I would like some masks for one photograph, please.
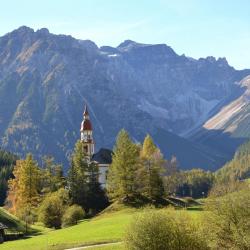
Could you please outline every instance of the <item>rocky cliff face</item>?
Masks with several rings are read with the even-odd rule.
[[[115,48],[106,46],[99,48],[91,41],[77,40],[69,36],[50,34],[47,29],[42,29],[35,32],[26,26],[20,28],[0,38],[0,135],[2,147],[6,148],[23,155],[28,152],[34,153],[38,158],[45,154],[53,154],[58,161],[66,162],[75,142],[79,137],[79,131],[84,102],[88,104],[90,111],[90,115],[94,125],[95,140],[98,147],[112,147],[118,131],[122,128],[127,129],[135,140],[140,141],[147,132],[152,134],[162,150],[168,157],[172,154],[176,154],[181,161],[183,167],[200,167],[211,168],[216,165],[217,157],[223,158],[210,150],[196,145],[183,137],[188,138],[191,133],[214,115],[223,107],[240,97],[243,93],[242,89],[237,82],[250,73],[250,70],[237,71],[227,63],[226,59],[209,57],[197,60],[176,54],[170,47],[164,44],[154,45],[141,44],[127,40]]]
[[[247,76],[241,81],[237,84],[241,91],[241,95],[230,102],[226,105],[221,108],[218,112],[211,117],[201,126],[197,130],[191,131],[193,132],[189,135],[189,139],[197,143],[209,146],[210,148],[214,148],[217,152],[223,153],[227,159],[230,158],[235,151],[237,147],[245,141],[245,140],[250,138],[250,76]]]

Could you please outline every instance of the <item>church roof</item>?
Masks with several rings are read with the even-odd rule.
[[[100,164],[111,164],[112,162],[112,156],[113,152],[111,150],[103,148],[102,147],[99,151],[92,156],[92,161],[95,161]]]
[[[85,105],[84,112],[83,114],[84,118],[81,124],[81,131],[86,130],[92,130],[92,125],[90,120],[89,117],[88,109],[86,103]]]
[[[92,130],[92,126],[90,120],[86,119],[87,120],[83,120],[81,124],[81,131],[84,130]]]

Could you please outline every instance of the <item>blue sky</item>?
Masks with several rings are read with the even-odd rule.
[[[53,33],[58,34],[68,34],[80,39],[92,39],[98,46],[105,45],[116,46],[124,40],[129,39],[144,43],[165,43],[170,46],[179,54],[184,54],[196,58],[212,55],[216,57],[226,57],[230,64],[238,69],[250,68],[250,0],[44,0],[40,1],[36,0],[0,0],[1,5],[0,12],[0,36],[22,25],[26,25],[35,29],[46,27]]]

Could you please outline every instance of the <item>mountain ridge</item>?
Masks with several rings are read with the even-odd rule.
[[[161,151],[168,156],[170,151],[179,156],[183,168],[194,168],[196,161],[202,166],[202,156],[205,152],[211,154],[212,161],[204,160],[204,168],[214,169],[229,157],[222,152],[215,152],[206,145],[200,147],[199,157],[194,155],[197,150],[190,151],[190,157],[186,153],[196,142],[183,135],[202,125],[220,109],[238,98],[242,95],[241,89],[237,83],[250,74],[250,70],[236,70],[227,63],[226,59],[211,57],[196,59],[176,54],[172,48],[164,44],[152,45],[141,44],[130,40],[125,41],[115,48],[108,46],[98,47],[93,41],[75,39],[71,36],[51,34],[45,27],[36,31],[24,26],[0,37],[0,131],[1,143],[3,147],[23,155],[29,151],[40,157],[44,154],[53,154],[57,160],[66,163],[75,142],[79,137],[79,128],[82,117],[83,103],[87,103],[90,109],[90,113],[94,126],[94,132],[97,148],[104,147],[112,148],[118,131],[122,128],[127,129],[136,141],[140,141],[147,132],[155,136],[160,130],[169,143],[161,143]],[[186,146],[180,150],[175,146],[175,141],[182,141]]]

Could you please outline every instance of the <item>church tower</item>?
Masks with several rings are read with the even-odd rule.
[[[81,140],[83,144],[83,149],[89,159],[90,160],[94,153],[94,145],[93,134],[92,125],[89,116],[89,115],[86,103],[83,115],[83,120],[81,124],[81,130],[80,128],[81,136]]]

